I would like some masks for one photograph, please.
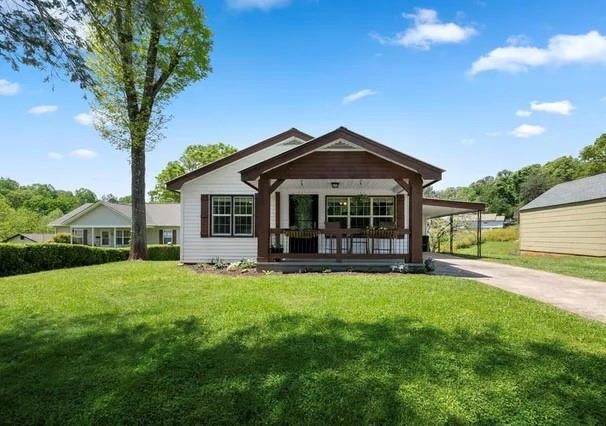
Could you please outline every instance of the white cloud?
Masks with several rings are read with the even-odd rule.
[[[522,124],[511,131],[510,134],[518,138],[528,138],[533,136],[537,136],[542,134],[547,130],[543,127],[538,125]]]
[[[61,160],[63,157],[63,155],[59,153],[55,152],[49,152],[48,154],[48,158],[54,160]]]
[[[575,109],[571,102],[568,100],[562,100],[564,101],[550,102],[539,102],[535,101],[531,102],[530,107],[533,111],[539,111],[564,115],[570,115],[573,109]]]
[[[358,91],[348,95],[343,98],[342,103],[344,104],[348,104],[359,100],[369,96],[375,95],[378,93],[377,92],[370,89],[364,89],[359,91]]]
[[[7,80],[3,79],[0,79],[0,96],[3,96],[14,95],[18,93],[20,89],[20,85],[17,83],[11,82]]]
[[[463,27],[453,22],[443,23],[438,19],[438,15],[436,11],[432,9],[416,9],[415,13],[403,13],[402,16],[413,21],[414,25],[406,30],[397,34],[392,37],[385,37],[375,34],[370,35],[383,44],[399,45],[407,47],[413,47],[425,50],[429,50],[433,44],[454,44],[462,42],[477,34],[477,30],[472,27],[468,26]]]
[[[93,113],[80,113],[75,116],[74,115],[74,120],[78,123],[85,126],[89,126],[93,124],[94,118],[92,114]]]
[[[492,70],[510,72],[514,73],[528,70],[529,68],[553,64],[560,65],[574,63],[606,63],[606,38],[597,31],[591,31],[586,34],[574,35],[557,35],[549,39],[547,47],[541,48],[528,46],[512,45],[497,48],[476,60],[469,71],[471,75]]]
[[[70,156],[75,158],[82,159],[91,159],[97,156],[96,152],[92,150],[82,148],[74,150],[70,154]]]
[[[475,143],[475,139],[473,138],[463,138],[461,141],[462,144],[465,145],[473,145]]]
[[[286,6],[290,3],[290,0],[227,0],[228,6],[233,9],[244,10],[257,9],[265,11],[275,8]]]
[[[51,113],[57,111],[58,107],[55,105],[38,105],[40,106],[35,106],[29,109],[27,113],[34,114],[40,114]]]
[[[532,111],[524,110],[517,110],[516,113],[517,116],[520,117],[527,117],[531,115],[532,113]]]

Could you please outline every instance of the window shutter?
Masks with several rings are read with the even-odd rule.
[[[159,244],[163,244],[163,231],[161,228],[159,231]]]
[[[177,244],[177,230],[173,229],[172,232],[172,243],[173,245]]]
[[[209,199],[209,194],[201,194],[201,223],[200,234],[201,238],[209,237],[209,210],[210,206]]]
[[[85,229],[83,231],[83,239],[82,244],[87,245],[88,243],[88,231],[89,230]]]
[[[396,224],[398,232],[403,232],[405,229],[405,194],[398,194],[396,197]]]

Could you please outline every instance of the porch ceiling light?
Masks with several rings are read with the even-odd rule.
[[[334,189],[338,189],[340,184],[339,182],[331,182],[331,187]]]

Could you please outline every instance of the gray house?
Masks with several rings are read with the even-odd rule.
[[[131,231],[131,204],[119,204],[99,201],[94,203],[87,203],[73,210],[55,221],[51,222],[50,226],[54,228],[56,233],[66,233],[70,235],[72,244],[81,244],[105,247],[121,247],[130,245]],[[181,217],[179,204],[158,204],[148,203],[146,207],[147,237],[148,244],[179,244],[180,238],[180,223]]]
[[[18,233],[6,239],[2,242],[6,243],[21,244],[34,244],[48,242],[53,238],[54,234],[42,233]]]

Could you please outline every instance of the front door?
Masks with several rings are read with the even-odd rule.
[[[102,230],[104,231],[101,231],[101,246],[109,246],[111,245],[110,238],[110,232],[106,230]]]
[[[289,253],[318,253],[318,237],[313,233],[308,231],[318,229],[318,194],[291,194],[289,197],[289,227],[292,231],[289,238]]]

